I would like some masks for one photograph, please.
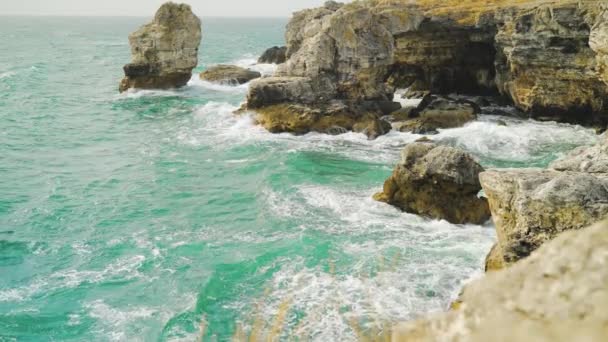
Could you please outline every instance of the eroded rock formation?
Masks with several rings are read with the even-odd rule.
[[[286,46],[280,47],[276,46],[266,50],[258,59],[258,63],[275,64],[281,64],[285,62],[287,58],[286,56],[287,50]]]
[[[231,85],[237,85],[246,83],[254,79],[259,78],[262,76],[259,72],[231,65],[218,65],[209,68],[199,75],[201,79],[210,82]]]
[[[340,101],[354,112],[360,103],[366,103],[366,110],[380,117],[380,110],[369,104],[391,102],[395,89],[408,87],[415,91],[429,91],[436,94],[458,93],[465,94],[504,94],[519,108],[534,117],[588,124],[605,125],[608,120],[607,33],[605,1],[549,0],[509,1],[497,0],[493,1],[385,0],[369,0],[344,5],[329,1],[325,6],[295,13],[287,28],[287,61],[280,66],[274,78],[252,83],[247,104],[248,109],[259,111],[265,107],[282,103],[294,104],[320,110],[330,102]]]
[[[528,256],[533,251],[562,232],[569,230],[577,230],[601,220],[608,215],[608,140],[595,146],[578,148],[567,156],[553,163],[548,170],[534,169],[488,170],[480,175],[481,183],[490,205],[498,236],[498,243],[492,254],[501,256],[504,265],[508,265]],[[496,260],[495,256],[489,259]]]
[[[488,274],[484,277],[466,286],[461,298],[462,302],[457,309],[428,319],[402,324],[394,328],[393,341],[413,342],[432,341],[538,341],[542,342],[567,341],[604,341],[608,333],[608,312],[605,308],[608,304],[608,232],[608,222],[603,222],[582,230],[566,232],[544,245],[531,256],[505,270]]]
[[[460,127],[467,123],[476,119],[481,110],[479,106],[470,101],[454,99],[447,97],[427,95],[416,108],[403,108],[396,112],[391,113],[392,117],[397,120],[392,123],[393,128],[403,132],[411,132],[417,134],[436,134],[438,129],[443,129]]]
[[[390,178],[385,182],[383,192],[376,195],[375,199],[391,204],[407,212],[438,219],[444,219],[450,222],[458,224],[470,223],[479,224],[483,223],[490,218],[490,213],[486,199],[478,197],[481,187],[478,174],[484,170],[469,154],[454,148],[446,146],[439,146],[431,142],[420,142],[407,145],[402,152],[401,160]]]
[[[129,36],[132,56],[132,62],[124,66],[125,77],[121,82],[119,88],[121,92],[131,88],[152,89],[164,89],[185,86],[190,79],[192,70],[198,64],[198,50],[201,39],[201,23],[198,17],[193,14],[189,5],[169,2],[162,5],[157,12],[152,22],[143,26]]]

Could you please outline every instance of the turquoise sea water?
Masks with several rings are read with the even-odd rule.
[[[494,239],[493,226],[458,226],[406,214],[371,199],[398,160],[401,147],[419,137],[396,132],[372,142],[354,133],[336,137],[313,134],[301,137],[270,134],[252,124],[251,117],[231,115],[243,100],[247,88],[212,85],[195,79],[181,90],[116,93],[122,65],[129,61],[128,33],[147,21],[143,18],[0,18],[0,274],[0,341],[226,341],[238,331],[268,331],[280,324],[283,339],[298,335],[302,340],[347,341],[355,339],[354,325],[364,330],[444,309],[466,280],[480,273],[483,260]],[[444,131],[434,139],[472,151],[485,166],[512,167],[543,166],[571,148],[597,141],[592,131],[572,126],[507,119],[508,127],[498,125],[496,117],[488,116],[463,128]],[[199,70],[218,62],[251,65],[265,48],[281,44],[286,19],[205,19]],[[253,65],[258,70],[271,74],[273,66]]]

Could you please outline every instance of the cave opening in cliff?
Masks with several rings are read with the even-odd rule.
[[[439,28],[432,24],[428,24],[425,28],[424,24],[420,31],[413,33],[406,33],[395,37],[396,50],[395,57],[395,63],[389,68],[386,80],[389,85],[397,89],[407,88],[413,91],[426,91],[437,94],[443,94],[456,93],[466,95],[498,95],[495,79],[496,74],[495,61],[497,53],[494,43],[494,30],[474,28],[467,29]]]

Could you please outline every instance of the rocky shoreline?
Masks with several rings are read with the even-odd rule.
[[[243,68],[221,65],[201,73],[202,80],[238,85],[252,81],[242,111],[253,112],[258,123],[271,132],[343,134],[349,131],[360,132],[372,140],[393,130],[429,135],[473,121],[481,111],[479,103],[467,97],[489,96],[507,101],[531,118],[593,126],[604,132],[608,123],[608,3],[604,1],[479,1],[457,4],[451,1],[421,0],[414,2],[394,0],[367,0],[344,4],[328,1],[323,7],[296,12],[286,28],[287,46],[270,48],[259,60],[279,64],[275,77],[267,77]],[[501,334],[505,340],[521,340],[527,331],[538,341],[569,340],[563,336],[582,331],[593,341],[607,335],[608,315],[604,307],[608,302],[608,222],[601,223],[608,215],[608,138],[597,145],[578,149],[544,169],[485,169],[468,153],[427,140],[406,145],[400,162],[375,198],[404,211],[457,224],[482,224],[492,218],[499,238],[486,259],[487,276],[468,285],[451,312],[430,319],[399,325],[392,336],[395,341],[483,341],[493,334]],[[196,63],[201,34],[200,21],[186,5],[163,4],[154,21],[129,36],[134,61],[126,66],[120,91],[132,88],[164,88],[185,86]],[[395,94],[398,89],[407,89],[410,94],[424,94],[419,106],[403,108]]]
[[[330,1],[324,7],[296,12],[286,28],[287,61],[280,65],[275,77],[252,82],[245,107],[263,116],[262,125],[276,131],[293,132],[290,122],[304,115],[310,120],[300,125],[309,126],[309,131],[321,131],[327,125],[318,125],[319,121],[332,121],[333,113],[326,110],[329,105],[349,108],[336,114],[351,118],[345,130],[353,130],[352,122],[368,122],[371,115],[378,119],[387,114],[385,110],[393,101],[395,90],[401,88],[438,94],[491,95],[502,96],[532,118],[596,126],[603,131],[608,121],[608,83],[606,79],[606,53],[608,46],[605,20],[607,11],[605,1],[520,1],[512,5],[507,1],[496,1],[496,6],[478,3],[449,5],[439,1],[359,1],[345,5]],[[276,115],[276,105],[297,103],[297,107],[283,107],[280,115]],[[316,111],[324,112],[323,116],[306,115]]]

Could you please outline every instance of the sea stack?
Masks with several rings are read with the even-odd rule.
[[[157,12],[153,21],[143,26],[129,36],[132,56],[132,62],[124,66],[125,78],[120,82],[119,91],[123,92],[131,88],[150,89],[165,89],[183,87],[191,78],[192,69],[196,67],[198,62],[198,50],[201,40],[201,21],[192,11],[190,5],[169,2],[162,5]]]

